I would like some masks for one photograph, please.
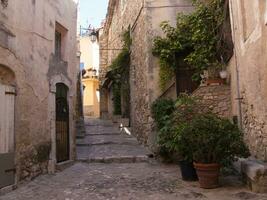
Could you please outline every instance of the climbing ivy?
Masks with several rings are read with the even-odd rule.
[[[227,0],[211,0],[205,3],[199,0],[192,0],[196,10],[190,14],[185,14],[179,13],[177,16],[177,20],[176,27],[172,27],[167,21],[162,22],[161,27],[165,35],[164,37],[156,37],[154,40],[153,55],[159,57],[161,70],[161,74],[160,75],[161,81],[160,85],[164,88],[166,81],[174,74],[169,72],[174,72],[180,67],[176,65],[178,59],[183,60],[194,69],[195,73],[191,79],[198,81],[202,72],[208,68],[212,68],[221,67],[226,61],[221,53],[224,52],[221,48],[230,48],[228,47],[217,44],[224,44],[221,30],[223,26],[226,17],[225,13],[227,8],[225,7]],[[168,71],[166,69],[168,67]]]
[[[130,29],[125,32],[122,35],[123,48],[116,58],[114,59],[109,67],[110,68],[109,77],[113,82],[112,88],[113,92],[113,98],[114,114],[116,115],[125,114],[123,115],[129,114],[129,109],[130,111],[129,104],[125,109],[125,113],[122,113],[121,106],[121,99],[123,99],[127,102],[130,102],[130,90],[129,77],[130,55],[130,47],[132,43],[132,41],[130,35]],[[123,116],[126,117],[128,116]]]

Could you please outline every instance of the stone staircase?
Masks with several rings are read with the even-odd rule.
[[[131,136],[120,130],[118,123],[117,127],[110,121],[106,120],[86,119],[85,124],[86,133],[84,138],[77,138],[77,160],[82,162],[113,163],[126,163],[147,162],[149,158],[150,152],[145,148],[139,144],[135,137]]]

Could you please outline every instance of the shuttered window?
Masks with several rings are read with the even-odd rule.
[[[0,154],[9,153],[14,152],[14,113],[15,93],[15,88],[11,86],[3,85],[0,84]]]

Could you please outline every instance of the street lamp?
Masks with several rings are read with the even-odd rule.
[[[93,28],[92,29],[89,25],[89,28],[82,28],[80,25],[80,35],[84,36],[83,35],[89,36],[91,42],[94,43],[97,39],[98,34],[96,30]],[[83,30],[87,32],[84,33],[82,32]]]
[[[91,42],[93,42],[94,43],[97,39],[97,32],[93,29],[89,35]]]

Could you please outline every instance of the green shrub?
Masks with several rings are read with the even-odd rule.
[[[186,124],[181,130],[179,134],[175,139],[177,150],[192,156],[192,158],[195,162],[202,163],[219,163],[223,165],[229,164],[233,161],[238,157],[246,157],[250,155],[248,149],[243,141],[243,135],[236,125],[232,124],[229,120],[220,118],[212,114],[204,114],[193,118],[191,122]]]
[[[180,94],[175,103],[175,108],[167,124],[164,128],[160,130],[159,139],[159,145],[164,148],[168,150],[167,151],[176,156],[180,158],[179,159],[191,161],[192,157],[191,153],[187,153],[187,149],[182,148],[182,144],[177,145],[177,139],[183,130],[187,125],[191,120],[192,122],[193,117],[199,113],[199,110],[198,103],[197,99],[185,93],[184,94]],[[178,158],[173,158],[176,159]]]
[[[169,120],[171,115],[174,110],[174,101],[170,99],[157,99],[152,105],[151,109],[152,111],[152,116],[156,123],[159,130],[163,128],[165,125],[165,123]]]

